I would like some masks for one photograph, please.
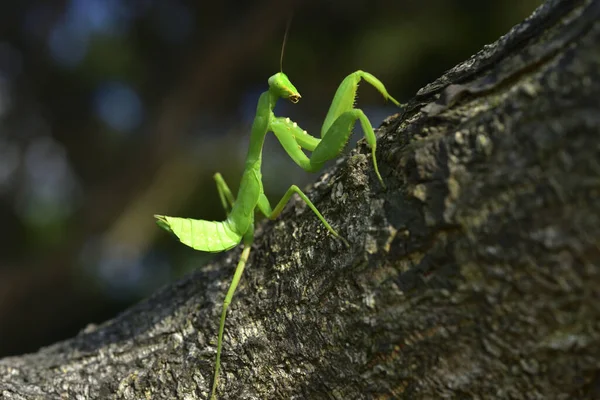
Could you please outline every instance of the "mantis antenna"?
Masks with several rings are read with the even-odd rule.
[[[289,17],[286,24],[286,27],[282,44],[280,59],[280,72],[283,72],[283,68],[282,68],[284,53],[286,43],[289,30],[293,16],[293,14],[289,16]]]

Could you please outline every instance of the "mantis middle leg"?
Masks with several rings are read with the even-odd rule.
[[[216,173],[213,177],[216,183],[217,188],[220,200],[223,207],[227,215],[233,206],[235,199],[230,189],[220,173]]]
[[[257,206],[262,213],[268,218],[272,220],[277,218],[294,193],[297,193],[301,198],[315,214],[317,217],[331,234],[342,241],[345,245],[349,247],[349,243],[341,236],[331,226],[314,205],[306,195],[302,192],[298,186],[292,185],[286,192],[273,211],[267,197],[263,194],[260,195]]]

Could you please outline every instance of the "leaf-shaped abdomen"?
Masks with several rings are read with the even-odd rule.
[[[242,236],[233,230],[228,221],[211,221],[156,215],[158,225],[176,235],[182,243],[197,250],[209,252],[220,252],[228,250],[240,243]]]

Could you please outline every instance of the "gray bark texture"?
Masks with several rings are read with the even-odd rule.
[[[504,36],[417,93],[400,114],[388,118],[379,133],[378,156],[387,191],[378,184],[365,143],[321,177],[308,194],[320,210],[352,245],[349,249],[329,235],[307,207],[297,200],[276,221],[259,224],[253,251],[227,319],[219,399],[435,399],[439,398],[600,399],[600,38],[600,1],[551,0]],[[86,329],[74,338],[27,355],[0,360],[0,399],[207,399],[213,372],[220,308],[240,252],[238,248],[222,255],[216,262],[170,286],[104,324]]]

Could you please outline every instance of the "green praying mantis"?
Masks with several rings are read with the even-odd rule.
[[[351,134],[356,121],[360,121],[367,142],[370,147],[375,172],[384,189],[385,185],[379,172],[376,157],[376,138],[372,125],[362,110],[353,107],[359,82],[363,79],[380,92],[386,100],[392,101],[396,106],[401,106],[387,91],[381,81],[369,73],[359,70],[345,77],[338,88],[321,129],[321,138],[313,137],[288,118],[275,116],[273,111],[277,101],[281,98],[297,103],[302,97],[287,76],[281,71],[268,78],[269,89],[260,95],[252,128],[246,162],[237,197],[234,196],[219,172],[214,175],[219,196],[228,217],[223,221],[211,221],[156,215],[158,225],[177,236],[182,243],[200,251],[211,252],[221,252],[229,250],[243,242],[244,247],[223,303],[218,335],[216,359],[211,394],[211,399],[215,399],[220,369],[220,362],[227,309],[231,302],[247,262],[254,237],[254,216],[256,208],[269,219],[277,218],[294,193],[298,194],[332,235],[349,246],[348,242],[330,225],[310,200],[296,185],[292,185],[273,210],[264,192],[261,175],[262,149],[267,132],[273,132],[287,153],[295,163],[308,172],[318,172],[326,161],[336,158],[343,150]],[[312,152],[309,158],[303,150]]]

